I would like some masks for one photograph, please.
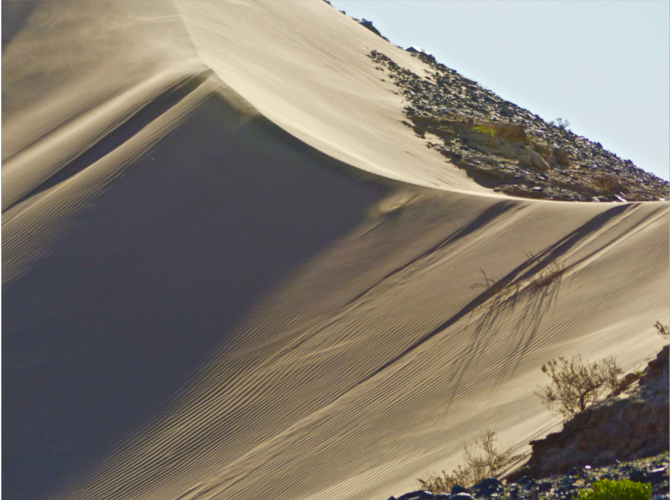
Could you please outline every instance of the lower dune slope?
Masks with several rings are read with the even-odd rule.
[[[241,69],[242,52],[228,65],[207,52],[212,18],[234,24],[217,9],[264,9],[263,3],[180,3],[156,19],[183,19],[206,66],[192,63],[152,89],[153,99],[191,73],[198,83],[163,106],[146,112],[125,137],[123,124],[110,130],[110,148],[71,170],[59,149],[32,172],[28,161],[2,177],[16,201],[3,215],[3,324],[4,495],[14,499],[369,499],[410,490],[417,475],[457,464],[464,443],[471,443],[484,426],[497,430],[504,445],[525,453],[528,443],[560,425],[534,395],[542,363],[558,355],[595,358],[616,354],[625,369],[637,367],[663,343],[651,326],[668,313],[668,205],[662,202],[569,204],[472,194],[465,179],[436,160],[407,160],[424,145],[403,139],[406,129],[391,119],[399,109],[365,108],[372,122],[347,129],[346,110],[312,108],[314,84],[303,70],[310,100],[296,116],[300,98],[276,96],[292,87],[284,69],[274,73],[278,82]],[[298,36],[301,24],[276,23],[243,50],[267,46],[273,32],[296,52],[313,47]],[[348,143],[357,131],[380,124],[389,135],[382,144]],[[79,152],[85,140],[69,138],[57,125],[52,133]],[[9,136],[15,139],[29,120],[18,109]],[[377,84],[356,73],[345,76],[371,92]],[[270,20],[238,13],[240,24]],[[300,129],[298,116],[312,121],[313,129]],[[364,44],[368,35],[356,34],[355,43]],[[318,23],[304,33],[319,33]]]
[[[667,256],[664,243],[668,217],[664,207],[650,205],[619,207],[602,212],[577,209],[565,223],[564,213],[510,203],[475,207],[470,200],[420,195],[409,204],[371,220],[321,254],[247,315],[185,391],[153,425],[143,427],[118,455],[101,464],[88,478],[61,498],[370,498],[404,490],[424,468],[454,465],[464,442],[470,442],[483,427],[496,427],[506,445],[522,445],[557,424],[540,405],[532,391],[538,381],[539,365],[551,356],[579,354],[590,358],[616,353],[626,368],[634,367],[659,345],[649,326],[665,313],[666,297],[658,293],[668,274],[658,272]],[[536,288],[524,273],[533,269],[523,252],[553,252],[566,263],[565,273],[547,286]],[[501,299],[478,287],[480,264],[492,275],[510,279],[517,275],[526,288]],[[643,241],[649,250],[642,260],[629,259]],[[550,224],[560,237],[543,228]],[[411,233],[413,239],[397,238]]]

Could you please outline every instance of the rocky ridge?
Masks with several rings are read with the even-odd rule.
[[[624,380],[630,387],[614,393],[607,399],[579,413],[565,424],[561,432],[549,434],[546,438],[531,442],[532,452],[530,459],[520,472],[541,477],[554,472],[564,472],[572,467],[588,464],[595,466],[611,464],[614,460],[627,461],[657,454],[668,450],[670,421],[669,416],[669,391],[668,348],[667,344],[649,364],[641,376],[631,373]]]
[[[422,490],[411,492],[388,500],[468,500],[472,499],[509,500],[525,499],[570,500],[577,497],[579,491],[589,488],[594,481],[603,479],[636,481],[652,485],[652,500],[669,500],[668,466],[669,426],[669,352],[667,344],[642,372],[632,372],[625,377],[621,387],[606,399],[578,414],[565,424],[561,432],[549,434],[546,438],[531,442],[532,454],[524,466],[507,475],[504,479],[489,478],[471,487],[456,485],[448,495]]]
[[[636,167],[630,160],[624,160],[595,143],[570,131],[565,122],[549,123],[528,111],[507,101],[435,60],[434,56],[415,50],[411,52],[431,67],[423,77],[401,67],[384,54],[374,50],[368,55],[386,77],[393,81],[407,102],[405,113],[409,121],[404,122],[420,137],[427,140],[427,146],[436,150],[480,184],[511,196],[570,201],[642,201],[665,200],[669,194],[670,183]]]

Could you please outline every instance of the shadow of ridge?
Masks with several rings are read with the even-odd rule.
[[[450,244],[484,227],[500,215],[517,206],[516,201],[511,200],[509,201],[501,201],[488,208],[473,221],[469,224],[457,230],[446,238],[416,257],[400,267],[388,273],[375,283],[357,295],[346,304],[342,308],[361,299],[386,280],[407,269],[418,262],[437,251],[446,248]],[[384,364],[375,374],[391,364],[391,362]],[[409,350],[414,349],[411,346]],[[419,345],[422,341],[415,345]]]
[[[21,1],[12,1],[4,0],[1,2],[2,20],[2,33],[1,37],[2,43],[2,53],[11,41],[21,30],[32,13],[39,3],[25,0]]]
[[[513,201],[504,201],[495,204],[477,217],[474,221],[454,233],[408,264],[397,270],[389,274],[387,277],[397,273],[429,254],[434,252],[439,249],[447,247],[449,243],[484,227],[493,221],[501,214],[517,206]],[[491,296],[490,292],[486,291],[479,295],[453,316],[413,343],[401,352],[375,370],[369,375],[361,383],[373,377],[398,361],[422,344],[446,328],[455,323],[477,307],[485,302]],[[359,298],[369,292],[374,286],[358,296]]]
[[[618,205],[597,215],[590,220],[538,254],[532,256],[498,282],[503,284],[492,297],[492,302],[476,327],[474,342],[469,351],[471,355],[464,363],[463,370],[477,359],[476,353],[481,352],[486,343],[483,337],[483,332],[492,330],[500,315],[514,309],[520,300],[525,300],[523,310],[514,327],[514,331],[518,337],[517,345],[511,350],[515,359],[513,363],[505,364],[509,368],[502,374],[498,385],[513,376],[536,337],[544,314],[554,305],[562,282],[562,276],[566,269],[562,266],[552,269],[558,259],[564,257],[575,244],[604,226],[607,222],[619,216],[633,206]],[[547,284],[538,284],[537,279],[547,279]],[[524,286],[515,290],[514,286]],[[511,290],[505,295],[505,290]]]
[[[399,360],[428,340],[454,324],[483,305],[517,280],[525,280],[536,274],[569,251],[576,243],[631,207],[624,205],[618,205],[596,216],[537,255],[530,257],[473,299],[459,311],[377,369],[368,378],[373,377]],[[494,304],[483,317],[479,325],[475,328],[474,339],[465,354],[455,366],[455,370],[458,374],[444,410],[448,413],[468,368],[483,355],[485,343],[482,334],[486,326],[492,326],[504,308],[514,307],[518,298],[513,293],[509,298]],[[525,336],[521,337],[518,344],[522,349],[512,370],[513,374],[536,335],[539,327],[542,312],[552,305],[557,295],[561,280],[560,274],[548,286],[535,289],[532,294],[535,298],[531,308],[519,321],[519,325],[529,318],[534,318],[535,323],[528,338],[524,340]],[[482,225],[480,221],[472,224]]]
[[[3,398],[4,406],[3,488],[7,498],[38,499],[89,474],[99,462],[129,436],[137,436],[147,424],[152,423],[217,349],[234,346],[235,327],[243,316],[315,254],[354,229],[386,192],[385,187],[361,182],[314,159],[325,157],[292,140],[275,126],[251,121],[214,92],[178,127],[112,181],[95,202],[77,214],[76,228],[62,238],[20,278],[3,288]],[[131,469],[124,478],[131,485],[139,472]]]

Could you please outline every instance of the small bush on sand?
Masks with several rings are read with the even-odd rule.
[[[594,482],[591,490],[583,490],[579,491],[578,500],[649,500],[651,496],[652,488],[651,484],[645,484],[628,480],[617,481],[605,479]]]
[[[544,364],[541,369],[551,380],[550,384],[542,388],[536,393],[550,410],[555,411],[567,419],[603,398],[605,394],[620,387],[620,378],[623,372],[616,362],[616,358],[612,356],[593,363],[585,362],[578,355],[569,361],[562,357]]]
[[[548,286],[562,276],[565,271],[565,267],[563,263],[555,261],[552,261],[535,276],[530,282],[529,286],[533,289],[539,289]]]
[[[662,337],[667,340],[670,336],[669,325],[665,325],[663,324],[659,321],[658,321],[654,324],[654,328],[658,331],[656,332]]]
[[[497,437],[495,432],[489,429],[485,429],[480,434],[474,445],[465,447],[465,465],[460,465],[449,474],[444,471],[440,474],[433,474],[418,479],[420,488],[437,493],[448,493],[454,485],[470,486],[486,478],[496,476],[517,457],[512,456],[510,450],[500,452],[496,446]]]

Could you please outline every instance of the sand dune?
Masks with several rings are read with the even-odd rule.
[[[3,3],[3,326],[4,493],[7,498],[44,499],[384,498],[410,488],[419,473],[457,465],[463,448],[486,426],[496,429],[504,444],[526,452],[526,443],[561,424],[540,405],[532,390],[542,381],[539,366],[553,356],[579,354],[592,359],[615,353],[626,370],[638,366],[662,344],[651,324],[668,316],[668,203],[563,203],[502,197],[477,185],[403,126],[402,102],[366,55],[375,48],[419,74],[423,64],[322,2],[88,2]],[[484,285],[482,271],[500,285],[492,288]],[[556,262],[564,271],[546,280]]]

